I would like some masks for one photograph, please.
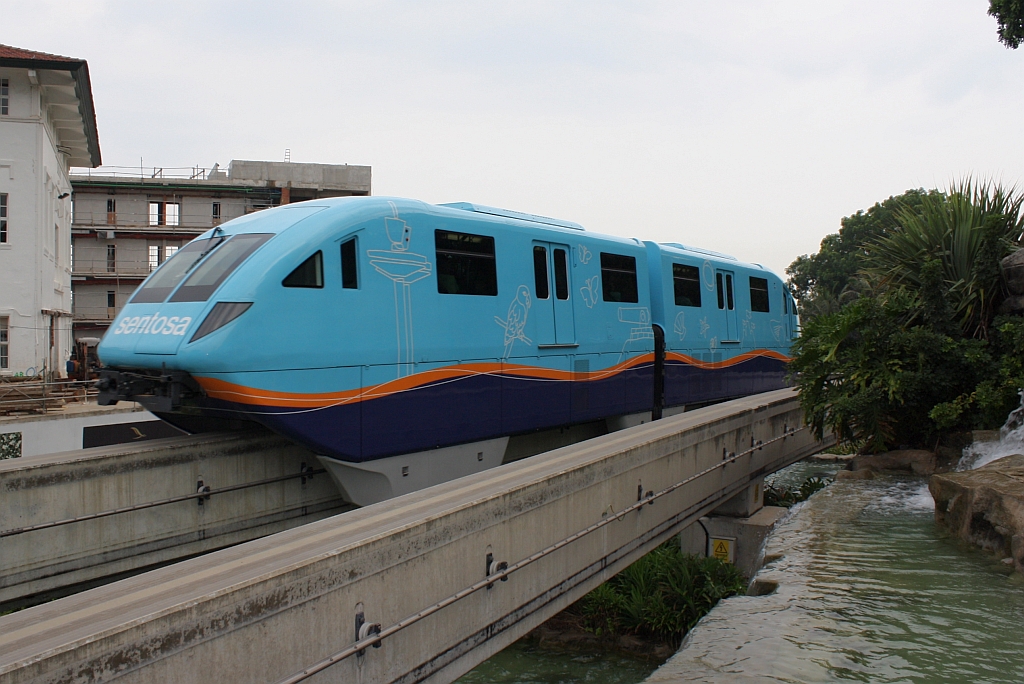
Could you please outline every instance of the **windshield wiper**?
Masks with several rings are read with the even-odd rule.
[[[202,252],[197,257],[182,274],[182,279],[186,275],[190,273],[193,268],[197,265],[211,252],[222,243],[226,240],[226,236],[221,236],[217,241]],[[210,241],[213,242],[214,238],[210,238]],[[217,230],[220,230],[219,226]]]

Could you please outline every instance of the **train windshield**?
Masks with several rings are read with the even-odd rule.
[[[210,296],[229,275],[258,248],[271,238],[274,234],[240,234],[232,237],[224,244],[216,248],[210,256],[195,268],[169,301],[173,302],[189,302],[206,301]]]
[[[198,263],[208,253],[225,241],[225,236],[193,241],[178,251],[160,267],[148,281],[136,293],[132,299],[131,303],[162,303],[181,281]]]

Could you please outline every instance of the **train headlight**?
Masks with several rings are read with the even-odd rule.
[[[252,306],[252,302],[218,302],[207,316],[191,339],[190,343],[195,341],[215,331],[240,316]]]

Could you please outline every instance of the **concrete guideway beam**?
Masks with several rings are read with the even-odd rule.
[[[24,528],[196,493],[200,482],[215,489],[298,473],[305,462],[308,468],[320,468],[313,453],[273,435],[247,436],[212,434],[103,447],[0,462],[0,605],[14,606],[32,596],[60,592],[74,586],[164,563],[264,536],[349,509],[326,473],[309,478],[285,480],[199,500],[195,499],[55,527],[14,533]]]
[[[103,681],[257,682],[285,680],[356,642],[355,614],[382,626],[387,636],[379,648],[346,658],[313,676],[311,681],[450,682],[536,626],[758,478],[819,450],[806,429],[781,437],[802,422],[797,393],[783,390],[705,408],[601,437],[284,532],[0,618],[0,682]],[[502,583],[487,558],[518,568]],[[623,513],[648,493],[666,492],[651,504]],[[389,629],[413,614],[432,612],[398,630]],[[436,611],[425,610],[462,592],[465,596]],[[558,544],[605,520],[599,528],[564,545]],[[557,549],[526,564],[520,562],[551,546]],[[470,593],[464,591],[488,577],[496,580]],[[745,454],[754,439],[766,444]]]

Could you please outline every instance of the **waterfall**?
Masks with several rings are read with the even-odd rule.
[[[1024,390],[1018,393],[1021,395],[1021,405],[1010,413],[1000,431],[1000,438],[998,442],[974,442],[963,450],[963,454],[956,468],[957,471],[972,470],[988,464],[1003,457],[1015,454],[1024,454]]]

